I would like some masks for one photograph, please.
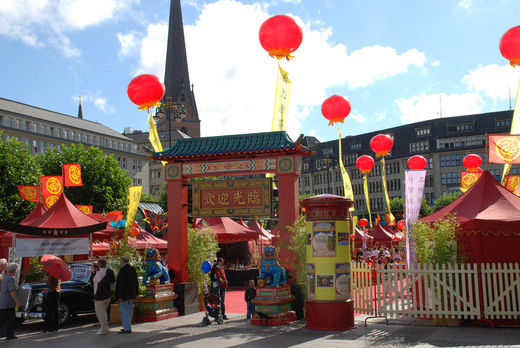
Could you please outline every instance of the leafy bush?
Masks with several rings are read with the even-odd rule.
[[[305,230],[306,221],[305,216],[300,216],[292,225],[287,227],[290,233],[290,239],[288,249],[293,252],[296,256],[295,274],[294,275],[298,284],[306,284],[306,254],[307,238],[307,234]]]
[[[201,229],[193,229],[188,226],[188,272],[190,280],[198,282],[198,294],[203,293],[204,285],[209,282],[209,273],[204,273],[201,267],[203,262],[206,261],[212,262],[219,250],[216,234],[211,229],[204,225]]]
[[[43,268],[40,257],[32,257],[29,262],[30,262],[30,268],[26,274],[25,273],[23,281],[28,283],[32,282],[36,282],[43,281],[45,277],[46,273],[46,272]]]

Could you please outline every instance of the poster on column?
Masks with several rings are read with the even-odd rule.
[[[313,222],[313,229],[312,241],[313,257],[332,257],[336,256],[336,233],[335,222]]]
[[[56,256],[65,255],[74,255],[89,254],[89,238],[16,238],[16,257],[26,257],[41,256],[47,254],[58,255]]]
[[[307,290],[307,298],[312,299],[314,299],[316,294],[316,287],[315,268],[315,264],[308,263],[306,266]]]
[[[351,287],[350,284],[350,263],[335,263],[335,277],[336,283],[335,281],[336,287],[335,285],[336,293],[336,299],[349,299],[351,295],[350,292]]]

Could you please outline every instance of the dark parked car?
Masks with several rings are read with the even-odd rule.
[[[89,263],[69,263],[72,274],[72,280],[61,282],[61,290],[59,304],[59,317],[60,325],[65,324],[71,316],[84,313],[94,313],[92,273],[92,265]],[[18,290],[18,298],[21,304],[20,308],[16,312],[17,319],[21,322],[28,318],[38,318],[43,319],[45,315],[46,296],[48,292],[48,288],[45,282],[24,283]]]

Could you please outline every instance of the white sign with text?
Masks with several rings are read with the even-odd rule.
[[[47,254],[58,255],[70,255],[89,254],[89,238],[16,238],[16,257],[26,257],[41,256]]]

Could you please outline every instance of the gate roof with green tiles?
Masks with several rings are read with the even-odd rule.
[[[251,157],[279,155],[294,155],[307,156],[312,154],[310,150],[302,145],[291,140],[285,131],[243,134],[210,137],[178,139],[171,148],[160,152],[156,152],[152,154],[152,158],[156,160],[188,161],[193,160],[225,159]]]

